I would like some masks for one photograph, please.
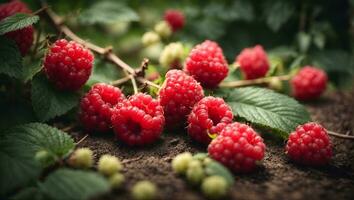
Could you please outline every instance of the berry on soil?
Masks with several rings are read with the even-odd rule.
[[[5,36],[15,41],[17,45],[18,46],[22,56],[26,55],[28,52],[33,43],[34,37],[33,38],[34,29],[32,25],[31,25],[18,30],[13,31],[5,34]],[[17,13],[31,13],[32,11],[28,8],[26,4],[20,1],[16,0],[6,3],[0,5],[0,21],[7,17],[11,16]]]
[[[60,39],[55,42],[50,48],[44,60],[44,71],[50,81],[53,82],[58,89],[63,90],[75,91],[81,88],[86,82],[91,74],[94,57],[92,53],[81,45],[73,41],[68,42],[68,41],[64,39]]]
[[[109,182],[112,188],[117,189],[121,188],[125,180],[125,178],[123,174],[119,173],[116,173],[112,175],[109,178]]]
[[[193,161],[189,162],[188,167],[186,173],[186,177],[189,183],[193,185],[197,185],[201,183],[201,182],[205,176],[205,173],[203,168],[202,165],[201,161],[197,160],[191,160]]]
[[[202,183],[201,188],[202,191],[205,196],[210,199],[219,199],[225,196],[226,196],[227,192],[229,187],[226,180],[223,177],[219,176],[211,176],[206,178],[205,178]]]
[[[189,163],[193,160],[193,157],[191,153],[189,152],[185,152],[176,156],[172,161],[172,168],[175,173],[180,174],[185,174],[188,168]]]
[[[292,93],[295,98],[299,100],[309,100],[314,99],[320,97],[323,92],[325,91],[327,83],[328,78],[326,72],[321,69],[316,68],[311,66],[305,66],[293,77],[291,81]]]
[[[165,11],[164,18],[165,20],[169,25],[172,29],[174,33],[175,32],[183,28],[185,23],[185,19],[184,15],[181,11],[177,10],[170,9],[170,10]]]
[[[187,72],[191,75],[205,87],[209,88],[213,88],[217,87],[220,82],[227,76],[228,72],[228,65],[226,60],[223,54],[222,50],[217,43],[212,41],[207,40],[202,43],[195,46],[191,51],[186,61],[185,66]]]
[[[98,162],[98,166],[97,167],[99,172],[107,176],[110,176],[122,170],[123,168],[123,166],[119,159],[117,157],[110,155],[106,154],[101,156]]]
[[[233,115],[230,107],[226,104],[222,98],[208,96],[199,101],[193,108],[188,118],[188,133],[191,137],[197,141],[205,144],[209,144],[211,140],[210,135],[219,134],[226,125],[232,123]]]
[[[165,119],[163,113],[163,107],[160,105],[158,100],[154,99],[149,95],[141,93],[139,93],[130,97],[127,101],[117,104],[113,111],[112,118],[112,123],[114,131],[118,138],[120,140],[124,142],[129,145],[144,145],[149,144],[157,140],[161,134],[165,123]]]
[[[71,156],[68,162],[69,162],[70,165],[76,168],[91,168],[93,165],[93,152],[88,148],[80,148],[76,150],[75,151]]]
[[[208,152],[211,157],[216,160],[223,164],[230,169],[236,172],[249,172],[253,171],[256,167],[256,163],[262,160],[264,156],[266,146],[265,145],[262,138],[249,126],[245,124],[234,122],[234,123],[227,125],[215,139],[209,144],[208,148]]]
[[[286,154],[294,161],[298,163],[307,165],[316,166],[327,164],[330,160],[332,156],[332,145],[326,129],[319,124],[312,122],[310,122],[303,125],[298,126],[295,131],[290,134],[287,142],[286,149]]]
[[[166,79],[162,87],[159,92],[159,97],[160,103],[163,107],[166,120],[166,125],[169,127],[175,127],[182,124],[186,123],[187,116],[190,112],[195,104],[204,97],[204,93],[202,88],[198,82],[192,77],[186,74],[180,70],[171,70],[166,73]]]
[[[81,108],[80,113],[80,120],[84,127],[88,130],[92,132],[93,131],[105,132],[109,130],[112,126],[111,119],[113,107],[126,98],[119,88],[109,85],[103,83],[99,83],[94,85],[86,95],[81,99],[80,108]]]
[[[154,183],[153,183],[149,181],[138,181],[133,187],[131,191],[133,199],[138,200],[151,200],[156,199],[157,193],[157,189]]]
[[[269,62],[266,53],[261,45],[256,45],[255,47],[251,48],[247,48],[243,49],[241,53],[236,57],[236,61],[240,66],[240,68],[243,74],[246,79],[253,79],[260,78],[265,76],[269,69]]]

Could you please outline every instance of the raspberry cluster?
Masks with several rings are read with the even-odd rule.
[[[164,16],[165,21],[169,24],[173,31],[174,32],[175,32],[183,28],[185,23],[185,19],[184,15],[181,11],[177,10],[169,9],[170,10],[166,10]]]
[[[253,48],[247,48],[243,49],[241,53],[236,57],[236,61],[240,66],[240,68],[242,72],[246,79],[253,79],[263,77],[265,76],[269,69],[269,62],[266,53],[261,45],[257,45]]]
[[[188,133],[191,137],[197,141],[205,144],[209,144],[211,140],[210,135],[219,134],[221,131],[227,124],[232,123],[233,115],[230,107],[226,104],[222,98],[219,98],[210,96],[204,98],[197,103],[189,115],[188,120]]]
[[[305,66],[292,78],[291,83],[292,91],[293,95],[296,99],[303,100],[309,100],[317,98],[325,91],[327,83],[328,78],[326,74],[323,70],[310,66]]]
[[[50,48],[44,59],[44,71],[50,81],[54,83],[57,88],[61,90],[67,90],[74,91],[79,89],[85,84],[89,77],[91,73],[93,64],[94,57],[92,53],[81,45],[73,41],[68,42],[68,41],[64,39],[60,39],[55,42]]]
[[[159,103],[159,101],[154,99],[149,95],[141,93],[133,95],[126,101],[117,104],[114,109],[111,117],[113,128],[118,138],[129,145],[142,145],[149,144],[157,140],[162,132],[164,126],[165,120],[163,113],[163,107]]]
[[[289,157],[296,162],[303,164],[315,166],[323,165],[329,162],[332,156],[332,145],[327,132],[321,125],[312,122],[302,125],[298,126],[295,131],[291,133],[287,142],[286,148],[286,152]]]
[[[114,106],[120,102],[124,101],[125,97],[123,93],[122,93],[120,89],[113,86],[102,83],[99,83],[94,85],[86,95],[81,99],[80,108],[81,108],[80,113],[80,120],[86,129],[92,131],[104,132],[109,131],[112,125],[111,120],[112,113]]]
[[[159,92],[159,99],[160,103],[163,107],[166,120],[166,125],[170,127],[176,126],[181,124],[181,122],[185,122],[188,115],[192,109],[195,104],[204,97],[203,89],[197,81],[192,77],[180,70],[171,70],[166,73],[166,79],[162,87]]]
[[[236,172],[251,172],[256,168],[257,162],[263,159],[266,146],[265,145],[262,138],[252,128],[245,124],[234,122],[234,123],[227,125],[216,138],[209,144],[208,148],[208,152],[211,157],[216,160],[220,162],[229,168]]]
[[[216,87],[228,74],[228,65],[223,54],[222,50],[217,43],[212,41],[207,40],[202,43],[194,47],[186,60],[185,67],[187,72],[191,75],[205,87],[212,88]]]
[[[29,50],[33,43],[33,34],[34,30],[33,26],[23,27],[22,29],[13,31],[5,34],[5,36],[15,41],[22,55],[23,56],[27,54]],[[15,14],[18,13],[31,13],[32,11],[28,8],[26,4],[20,1],[16,0],[6,3],[0,5],[0,21],[5,18]]]

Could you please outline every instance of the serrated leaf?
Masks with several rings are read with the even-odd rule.
[[[35,112],[38,118],[42,121],[46,121],[55,117],[62,115],[66,113],[75,107],[78,103],[79,99],[79,95],[73,92],[61,91],[57,90],[43,75],[36,75],[32,81],[31,94],[32,105]]]
[[[2,35],[6,33],[24,28],[29,26],[39,21],[39,17],[35,15],[32,15],[23,13],[19,13],[14,15],[13,15],[6,18],[0,21],[0,35]]]
[[[2,36],[0,36],[0,73],[16,78],[21,78],[23,73],[22,66],[22,57],[17,46],[15,42],[6,38]]]
[[[26,147],[27,151],[31,151],[33,155],[39,151],[45,151],[56,158],[56,159],[63,158],[71,152],[74,147],[74,141],[71,136],[64,132],[56,128],[40,123],[31,123],[15,127],[6,132],[6,139],[12,140],[22,144],[22,146]]]
[[[218,162],[216,161],[210,161],[212,162],[208,162],[205,167],[205,172],[208,176],[217,175],[222,177],[225,178],[225,179],[230,186],[234,184],[234,178],[232,174],[228,169]]]
[[[287,138],[288,134],[292,131],[299,125],[310,121],[310,117],[304,106],[300,104],[294,99],[284,95],[280,94],[268,89],[253,87],[246,87],[244,88],[235,89],[227,93],[225,101],[232,107],[234,115],[243,119],[261,128],[271,129],[282,137]]]
[[[283,25],[287,22],[294,13],[295,12],[295,8],[293,4],[291,2],[278,0],[279,1],[271,2],[268,1],[264,3],[264,12],[266,16],[266,22],[269,27],[274,31],[278,31],[281,27]]]
[[[0,161],[1,159],[0,166],[0,197],[19,187],[25,185],[30,181],[35,178],[39,176],[41,169],[39,165],[33,158],[33,153],[27,150],[27,148],[17,141],[7,140],[0,140]]]
[[[57,200],[67,199],[68,200],[81,200],[88,199],[101,194],[108,192],[110,188],[108,183],[106,179],[97,173],[93,172],[86,171],[82,171],[67,169],[59,169],[47,177],[44,183],[40,184],[40,189],[47,195],[52,199]]]
[[[23,68],[22,77],[23,82],[25,82],[25,83],[32,79],[37,73],[41,71],[43,64],[42,66],[42,61],[43,60],[39,59],[35,61],[27,64],[24,64],[27,66]]]
[[[121,3],[120,3],[113,1],[99,1],[93,5],[88,9],[84,11],[83,11],[79,17],[79,22],[86,25],[89,24],[109,24],[119,22],[126,22],[137,21],[139,20],[139,16],[132,9]]]

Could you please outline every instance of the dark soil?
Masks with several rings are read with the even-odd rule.
[[[320,168],[313,168],[296,165],[290,162],[284,153],[284,143],[266,138],[267,151],[262,167],[254,173],[247,175],[235,175],[236,182],[227,198],[240,200],[245,199],[309,199],[313,200],[320,199],[354,199],[354,140],[348,140],[332,137],[334,148],[334,157],[330,165]],[[115,141],[112,136],[90,136],[79,145],[89,147],[96,153],[96,158],[103,154],[109,153],[119,157],[124,163],[124,174],[126,178],[126,183],[122,191],[117,191],[97,199],[129,199],[129,189],[137,180],[149,179],[158,185],[160,199],[204,199],[198,189],[189,186],[182,177],[175,175],[169,165],[173,157],[182,152],[188,151],[193,152],[203,152],[207,148],[200,146],[196,146],[186,135],[185,130],[178,133],[170,132],[164,134],[160,140],[152,146],[143,148],[130,148]],[[329,130],[354,135],[354,92],[339,92],[326,94],[323,98],[315,102],[306,104],[311,114],[313,120],[322,124]],[[84,133],[74,133],[77,139],[83,137]]]

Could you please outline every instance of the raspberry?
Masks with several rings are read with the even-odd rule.
[[[187,59],[185,64],[186,70],[191,75],[205,87],[212,88],[216,87],[228,74],[228,65],[223,54],[222,50],[217,43],[212,41],[207,40],[202,43],[194,47],[190,53]]]
[[[166,79],[162,87],[159,92],[159,97],[160,103],[163,107],[167,126],[171,127],[175,127],[185,122],[187,118],[187,116],[190,112],[195,104],[204,97],[204,93],[202,88],[198,82],[192,77],[186,74],[180,70],[171,70],[166,73]]]
[[[209,96],[204,98],[197,103],[194,107],[188,118],[188,134],[195,140],[205,144],[209,144],[211,140],[209,134],[219,134],[224,127],[228,124],[232,122],[233,115],[230,107],[226,104],[222,98],[213,97]]]
[[[263,160],[265,149],[265,145],[262,138],[252,128],[245,124],[234,122],[234,123],[227,125],[215,139],[209,144],[208,148],[208,152],[211,157],[216,160],[220,162],[229,168],[236,172],[249,172],[253,171],[256,167],[257,161]]]
[[[92,53],[87,49],[83,47],[79,44],[73,41],[68,42],[66,39],[62,39],[56,41],[51,47],[44,60],[44,70],[49,80],[55,84],[58,89],[65,90],[69,90],[74,91],[80,89],[86,82],[91,74],[94,57]]]
[[[124,94],[120,90],[120,89],[113,86],[102,83],[99,83],[94,85],[91,89],[81,100],[80,106],[81,108],[80,114],[80,118],[81,122],[87,130],[94,131],[104,132],[108,131],[111,127],[111,119],[113,107],[117,104],[125,99]]]
[[[26,55],[33,43],[33,33],[34,31],[33,26],[29,26],[24,28],[10,32],[5,34],[6,36],[7,37],[15,41],[22,55],[22,56]],[[15,14],[18,13],[31,13],[32,11],[28,8],[26,4],[20,1],[15,0],[8,3],[1,4],[0,7],[0,21],[5,18]]]
[[[163,66],[171,68],[182,68],[181,61],[182,60],[184,56],[184,52],[183,45],[179,42],[174,42],[176,43],[171,43],[167,45],[161,53],[159,59],[160,64]]]
[[[292,92],[294,97],[299,100],[309,100],[317,98],[325,91],[328,79],[326,74],[323,70],[309,66],[306,66],[300,70],[292,79],[291,82]]]
[[[246,79],[253,79],[263,77],[265,76],[269,69],[269,62],[266,53],[261,45],[257,45],[253,48],[246,48],[237,56],[236,61],[240,66],[240,68]]]
[[[318,124],[313,122],[310,122],[303,125],[298,126],[295,131],[290,134],[287,142],[286,149],[286,154],[294,161],[298,163],[307,165],[316,166],[323,165],[329,162],[332,156],[332,145],[329,137],[327,132],[325,128]]]
[[[150,46],[159,42],[160,41],[160,37],[157,33],[150,31],[148,32],[146,32],[142,37],[142,42],[145,47]]]
[[[184,15],[181,11],[177,10],[173,10],[172,9],[165,11],[164,17],[165,21],[169,24],[173,31],[174,32],[178,31],[178,30],[182,29],[185,23],[185,19]]]
[[[126,101],[122,103],[117,104],[113,111],[112,118],[111,117],[114,130],[118,138],[129,145],[140,145],[149,144],[157,140],[161,134],[164,126],[165,120],[163,113],[163,107],[160,105],[158,100],[153,99],[150,95],[139,93],[132,96]]]
[[[162,21],[158,23],[154,26],[154,31],[160,36],[163,38],[167,38],[171,36],[172,32],[171,27],[166,23],[168,22]]]

